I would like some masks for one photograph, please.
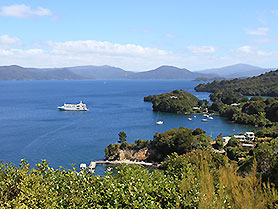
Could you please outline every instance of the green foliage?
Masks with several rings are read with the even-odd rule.
[[[224,157],[219,164],[214,155],[207,151],[196,150],[185,155],[172,154],[169,158],[163,165],[163,170],[155,170],[151,172],[148,170],[138,166],[131,166],[123,165],[117,168],[114,175],[109,174],[105,176],[95,176],[85,170],[78,173],[74,167],[72,170],[66,170],[62,168],[55,170],[49,167],[47,162],[43,161],[35,166],[37,167],[32,169],[24,159],[18,167],[8,164],[0,164],[0,208],[37,208],[244,208],[277,208],[278,195],[277,191],[270,183],[262,183],[253,171],[248,176],[244,177],[237,174],[236,169],[233,165],[228,163],[228,159]]]
[[[111,160],[117,159],[119,155],[120,145],[121,144],[112,144],[112,143],[106,147],[105,150],[105,158]]]
[[[278,150],[278,138],[273,140],[269,142],[263,142],[258,145],[254,152],[257,160],[258,166],[258,171],[262,176],[264,181],[268,180],[268,179],[272,182],[276,184],[277,188],[278,186],[278,175],[277,177],[278,169],[278,158],[277,154]]]
[[[265,99],[261,98],[259,99],[255,99],[243,102],[239,105],[230,105],[224,104],[221,98],[216,99],[209,109],[210,111],[217,112],[222,116],[227,118],[228,120],[233,121],[240,124],[248,124],[262,127],[269,126],[274,122],[278,121],[278,98]]]
[[[239,103],[248,101],[248,98],[240,93],[229,90],[224,90],[226,91],[217,91],[211,94],[210,95],[210,99],[214,102],[222,102],[223,104],[227,104],[229,105],[235,103]]]
[[[161,161],[165,159],[170,153],[176,152],[179,154],[184,154],[192,150],[197,149],[207,149],[210,145],[211,138],[205,135],[205,131],[199,128],[194,130],[186,128],[181,127],[178,129],[172,129],[160,134],[156,133],[152,141],[148,140],[136,140],[135,143],[136,144],[123,142],[120,144],[110,144],[105,150],[105,158],[110,160],[114,160],[119,159],[120,151],[132,151],[136,152],[146,148],[148,150],[146,158],[147,161]],[[150,156],[148,154],[150,151]]]
[[[232,136],[228,143],[227,143],[226,147],[240,147],[241,146],[240,141],[233,136]]]
[[[138,139],[140,140],[136,140],[135,143],[137,149],[140,150],[138,149],[148,148],[150,145],[150,140],[144,140]]]
[[[159,95],[153,95],[145,97],[144,96],[144,101],[151,102],[152,102],[153,106],[153,111],[160,112],[181,113],[192,113],[193,111],[192,107],[193,108],[194,106],[198,106],[198,104],[202,104],[207,105],[207,101],[202,101],[200,100],[192,94],[189,93],[183,90],[175,90],[170,93],[167,93]]]
[[[211,139],[207,136],[206,136],[202,130],[198,129],[194,130],[186,128],[181,127],[178,129],[172,129],[160,134],[161,133],[156,133],[154,136],[153,143],[153,147],[159,155],[157,156],[157,160],[161,160],[165,159],[168,155],[174,152],[178,153],[179,154],[184,154],[189,152],[195,149],[206,149],[210,144]]]
[[[126,140],[127,136],[126,133],[122,131],[122,133],[121,131],[118,135],[119,137],[118,143],[123,144],[121,143],[126,142],[127,138]]]
[[[265,112],[266,105],[263,100],[259,100],[255,101],[251,101],[242,106],[242,112],[249,114],[249,115],[258,114],[261,112]]]
[[[269,104],[266,108],[266,115],[269,120],[276,122],[278,122],[278,101],[276,100],[273,101],[273,102]]]
[[[250,78],[240,79],[227,80],[219,81],[215,81],[208,83],[204,84],[200,84],[194,88],[197,91],[215,92],[219,90],[221,91],[226,90],[224,91],[230,90],[233,92],[237,92],[243,95],[258,96],[278,96],[278,70],[274,71],[268,72],[259,76],[255,76]]]
[[[219,134],[215,140],[216,142],[216,146],[218,150],[222,150],[224,148],[223,137],[221,132],[220,136]]]
[[[270,137],[273,138],[277,138],[278,136],[278,125],[276,122],[273,126],[269,127],[263,127],[257,130],[255,130],[255,135],[260,138]]]

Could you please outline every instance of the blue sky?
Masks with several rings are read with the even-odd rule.
[[[172,65],[193,70],[198,70],[223,66],[240,63],[246,63],[263,67],[277,67],[278,53],[278,0],[255,0],[251,1],[235,0],[231,1],[219,0],[198,0],[194,1],[180,0],[84,0],[80,1],[66,0],[53,1],[32,0],[26,1],[0,0],[0,65],[18,64],[27,67],[57,67],[81,65],[111,65],[134,71],[142,71],[152,69],[162,65]]]

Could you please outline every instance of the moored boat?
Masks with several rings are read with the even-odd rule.
[[[158,125],[162,125],[163,123],[163,121],[157,121],[156,124]]]

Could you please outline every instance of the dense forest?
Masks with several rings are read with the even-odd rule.
[[[131,153],[139,152],[143,150],[147,150],[144,153],[144,157],[141,156],[140,158],[150,162],[155,161],[160,162],[166,160],[167,156],[174,152],[178,154],[185,154],[191,151],[196,149],[205,150],[210,146],[211,138],[207,136],[203,130],[199,128],[194,130],[182,127],[176,129],[172,129],[167,131],[163,133],[156,133],[153,138],[153,140],[136,140],[134,144],[132,143],[128,144],[125,140],[119,140],[118,143],[111,143],[105,150],[105,158],[109,160],[121,160],[120,154],[124,152],[126,157],[130,158],[129,155]],[[122,131],[119,135],[120,139]]]
[[[138,140],[133,143],[128,144],[124,141],[119,140],[118,143],[111,144],[105,149],[106,159],[111,159],[111,155],[114,160],[119,160],[119,153],[134,150],[138,151],[147,149],[144,160],[151,162],[164,162],[170,159],[169,158],[174,152],[176,156],[185,155],[197,150],[209,152],[212,156],[215,163],[222,164],[225,154],[228,161],[236,166],[238,174],[245,176],[250,174],[255,165],[257,175],[261,177],[264,182],[268,182],[269,180],[278,187],[278,177],[276,174],[278,171],[278,158],[276,154],[278,147],[277,129],[278,125],[267,128],[259,129],[255,132],[256,137],[255,141],[241,141],[232,136],[228,142],[223,143],[223,137],[221,133],[214,140],[206,135],[202,129],[198,128],[194,130],[182,127],[178,129],[172,129],[162,133],[156,133],[153,138],[153,140]],[[249,144],[252,146],[243,146]],[[130,156],[124,156],[128,158]]]
[[[205,138],[201,144],[197,138],[203,137],[204,132],[200,129],[193,130],[184,128],[170,130],[156,135],[152,141],[148,141],[144,144],[142,140],[137,142],[137,146],[147,146],[153,142],[159,151],[165,152],[163,156],[168,154],[160,169],[149,170],[135,165],[131,166],[123,165],[118,167],[112,172],[107,172],[107,176],[95,176],[86,170],[78,172],[76,168],[68,170],[61,167],[56,170],[48,166],[46,161],[39,162],[34,169],[23,159],[18,167],[7,163],[0,163],[0,207],[7,208],[205,208],[278,208],[278,194],[277,190],[278,184],[277,170],[278,166],[278,158],[276,153],[278,148],[278,139],[256,139],[255,147],[245,149],[240,142],[233,138],[225,145],[220,143],[222,135],[218,135],[214,148]],[[126,135],[122,132],[119,136],[119,146],[126,150],[127,146],[122,146],[125,142]],[[214,149],[226,151],[227,155],[219,154]],[[179,137],[183,139],[182,143],[178,142]],[[175,148],[179,149],[179,154],[175,152]],[[172,147],[169,151],[166,147]]]
[[[240,78],[229,80],[215,81],[204,84],[200,84],[195,87],[195,90],[201,92],[212,92],[221,91],[232,90],[233,92],[237,92],[243,94],[241,95],[258,96],[278,96],[278,70],[274,71],[271,71],[261,75],[243,79],[238,79]]]
[[[239,93],[235,93],[230,90],[222,92],[217,91],[217,92],[211,94],[210,97],[213,102],[211,106],[210,106],[208,111],[218,113],[222,116],[227,118],[228,120],[233,121],[240,124],[247,124],[264,127],[265,126],[271,126],[277,122],[278,122],[278,98],[267,98],[267,99],[257,96],[255,96],[249,99],[245,96]]]
[[[171,92],[159,95],[152,95],[144,97],[144,101],[147,102],[152,102],[153,106],[153,111],[158,112],[181,113],[185,113],[202,112],[202,109],[194,110],[193,111],[193,107],[205,106],[209,102],[205,100],[200,100],[195,96],[183,90],[175,90]]]

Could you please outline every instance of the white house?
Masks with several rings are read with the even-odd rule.
[[[252,132],[245,132],[244,135],[234,135],[235,138],[241,141],[247,141],[245,140],[254,141],[255,137],[255,134]]]
[[[254,141],[255,137],[255,134],[252,132],[245,132],[245,134],[244,134],[247,140],[249,140]]]
[[[228,143],[231,138],[232,137],[227,136],[225,137],[223,137],[223,142],[224,142]]]

